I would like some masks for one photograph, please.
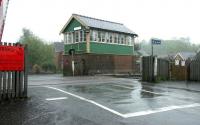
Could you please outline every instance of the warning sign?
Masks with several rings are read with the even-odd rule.
[[[23,71],[24,69],[24,48],[19,46],[8,46],[0,45],[0,71]]]

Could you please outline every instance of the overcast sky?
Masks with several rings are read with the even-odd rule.
[[[5,28],[4,32],[3,41],[12,42],[16,42],[19,38],[22,33],[22,28],[28,28],[35,34],[41,38],[47,41],[52,42],[57,41],[61,41],[62,37],[58,35],[61,29],[70,17],[72,13],[75,13],[88,16],[102,19],[117,22],[122,23],[135,32],[139,35],[139,41],[144,39],[148,40],[152,37],[155,37],[163,39],[167,39],[183,37],[190,37],[192,43],[200,43],[200,0],[10,0]]]

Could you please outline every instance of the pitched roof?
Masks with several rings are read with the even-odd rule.
[[[159,58],[169,60],[169,61],[174,60],[175,54],[171,53],[171,54],[160,55],[158,56]]]
[[[137,34],[136,33],[132,31],[124,25],[120,23],[113,22],[100,19],[98,19],[94,18],[81,15],[75,14],[73,14],[69,21],[67,23],[63,28],[61,31],[61,33],[62,33],[72,19],[73,18],[77,19],[81,24],[87,27],[102,29],[112,31],[120,32],[130,34],[137,36]]]
[[[174,58],[179,54],[184,60],[187,60],[189,57],[190,59],[195,58],[193,57],[197,54],[194,52],[181,52],[177,53],[177,54]]]
[[[54,42],[54,48],[55,52],[63,52],[64,50],[64,43],[62,42]]]
[[[141,49],[137,51],[136,51],[138,55],[143,56],[149,56],[149,54],[145,51]]]

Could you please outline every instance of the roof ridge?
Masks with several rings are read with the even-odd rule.
[[[97,20],[106,22],[118,24],[123,25],[122,23],[114,22],[106,20],[95,18],[91,17],[78,14],[73,14],[71,15],[79,16],[83,17]]]

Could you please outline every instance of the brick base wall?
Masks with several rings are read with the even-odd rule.
[[[137,57],[128,55],[112,55],[94,54],[80,54],[74,56],[75,66],[75,75],[79,75],[98,74],[122,74],[126,73],[126,74],[130,73],[134,73],[139,72],[135,69],[138,69],[135,62],[136,62]],[[64,75],[72,75],[72,68],[71,64],[72,58],[70,55],[64,55],[63,58],[64,69],[63,70]]]

